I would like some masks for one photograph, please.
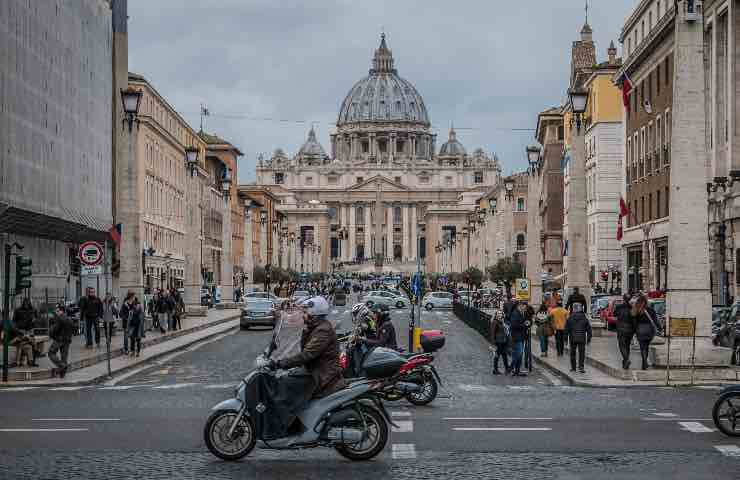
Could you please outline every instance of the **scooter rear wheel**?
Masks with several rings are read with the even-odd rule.
[[[359,407],[367,426],[366,437],[360,444],[344,444],[335,446],[336,451],[347,459],[355,461],[362,461],[371,459],[380,453],[384,448],[388,439],[388,425],[386,420],[380,412],[374,408],[363,405]],[[362,423],[358,421],[345,424],[344,427],[355,428],[363,428]]]
[[[228,438],[228,432],[239,413],[234,410],[220,410],[212,413],[207,420],[204,430],[204,436],[205,442],[210,452],[221,459],[231,461],[239,460],[249,454],[255,446],[256,442],[254,425],[251,418],[245,415],[241,419],[234,432],[234,438]]]
[[[720,431],[726,435],[734,437],[740,437],[740,392],[734,392],[722,395],[718,398],[714,405],[712,413],[713,419],[715,424]]]

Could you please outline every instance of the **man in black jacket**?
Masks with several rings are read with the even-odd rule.
[[[617,319],[616,327],[619,349],[623,359],[622,365],[625,370],[629,369],[631,364],[630,357],[630,348],[636,329],[636,325],[633,318],[630,314],[630,297],[626,293],[623,297],[623,302],[614,308],[614,314]]]
[[[68,366],[67,360],[69,352],[69,348],[74,334],[74,325],[65,312],[63,305],[58,305],[55,310],[53,327],[50,332],[50,336],[52,343],[48,352],[48,359],[57,366],[52,371],[52,376],[59,375],[62,379],[66,374]],[[56,358],[59,351],[61,358]]]
[[[373,310],[373,312],[376,316],[377,334],[375,339],[366,339],[365,342],[370,346],[379,346],[389,348],[394,350],[398,348],[397,343],[397,337],[394,325],[391,320],[388,307],[384,305],[378,305]]]
[[[586,299],[584,295],[580,293],[579,287],[574,287],[572,292],[568,299],[566,304],[566,308],[569,312],[573,313],[573,304],[582,304],[582,312],[587,312],[587,304]]]
[[[585,348],[587,343],[590,343],[592,336],[592,331],[590,323],[579,302],[572,304],[572,312],[566,323],[566,329],[570,338],[570,348],[571,372],[576,372],[576,351],[578,354],[578,371],[585,374]]]
[[[84,320],[86,339],[86,348],[92,348],[92,335],[94,331],[96,345],[100,347],[100,333],[98,321],[103,315],[103,306],[101,301],[95,294],[95,289],[88,287],[86,296],[81,298],[78,303],[80,310],[80,317]]]
[[[527,309],[527,305],[523,303],[515,303],[510,315],[509,320],[512,344],[512,376],[526,376],[526,374],[521,372],[522,358],[524,350],[524,344],[528,327],[526,317]]]

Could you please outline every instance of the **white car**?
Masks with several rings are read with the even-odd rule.
[[[386,305],[390,307],[403,308],[407,306],[407,301],[405,298],[399,297],[388,291],[379,290],[377,291],[369,291],[361,300],[369,306],[376,304]]]
[[[452,308],[453,298],[452,293],[441,291],[428,293],[423,299],[422,304],[427,310],[431,310],[435,308]]]

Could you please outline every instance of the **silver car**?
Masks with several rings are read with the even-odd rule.
[[[399,297],[388,291],[369,291],[361,300],[369,306],[377,304],[386,305],[390,307],[403,308],[407,307],[407,302],[403,297]]]
[[[442,291],[438,291],[429,293],[423,298],[422,303],[427,310],[431,310],[435,308],[452,308],[453,298],[452,293]]]

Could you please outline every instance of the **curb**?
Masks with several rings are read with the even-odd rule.
[[[153,355],[144,359],[117,369],[111,369],[111,376],[124,373],[132,369],[140,367],[144,364],[187,348],[195,344],[212,338],[239,328],[238,324],[232,327],[208,333],[208,334],[178,346]],[[14,381],[6,383],[0,382],[0,391],[4,388],[29,387],[54,387],[77,386],[94,385],[110,379],[107,373],[101,375],[95,376],[87,380],[82,380],[67,382],[52,382]],[[225,318],[218,321],[203,328],[197,328],[176,336],[168,337],[168,340],[172,340],[181,336],[198,332],[213,327],[217,327],[231,321],[237,320],[238,316],[231,318]],[[108,358],[104,358],[102,361],[97,362],[75,369],[80,370],[105,362]],[[158,340],[146,345],[150,347],[166,341]],[[123,355],[121,354],[115,356],[111,355],[111,360]]]

